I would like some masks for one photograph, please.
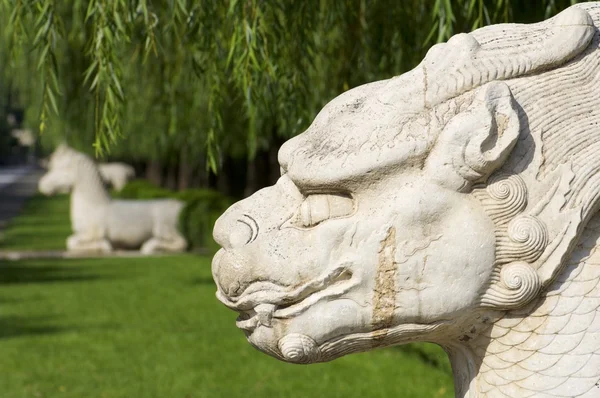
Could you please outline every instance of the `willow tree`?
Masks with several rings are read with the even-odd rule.
[[[271,181],[278,173],[274,157],[280,142],[304,130],[324,103],[345,90],[369,81],[391,77],[416,66],[431,44],[446,40],[449,36],[492,23],[516,21],[529,22],[548,17],[575,2],[566,0],[537,0],[526,2],[515,0],[312,0],[300,1],[278,0],[0,0],[0,69],[26,111],[27,119],[49,147],[63,140],[101,156],[111,156],[148,164],[157,173],[179,176],[180,188],[190,184],[190,176],[203,174],[204,166],[213,172],[225,169],[218,180],[223,190],[231,190],[231,177],[248,180],[247,193]],[[206,178],[196,184],[209,184]]]

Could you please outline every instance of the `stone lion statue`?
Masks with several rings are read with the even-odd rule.
[[[237,323],[253,346],[278,359],[295,363],[326,362],[347,354],[416,341],[434,342],[445,348],[453,368],[456,397],[600,397],[600,254],[598,250],[600,223],[600,3],[586,3],[569,8],[552,19],[533,25],[508,24],[492,26],[452,37],[447,43],[434,46],[419,66],[404,75],[358,87],[335,98],[323,108],[307,131],[284,144],[279,153],[282,175],[277,183],[232,206],[216,223],[213,236],[223,248],[215,255],[212,266],[219,301],[240,314]]]

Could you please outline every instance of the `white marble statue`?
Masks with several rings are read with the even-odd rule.
[[[186,248],[187,242],[177,229],[179,215],[183,207],[183,202],[172,199],[148,200],[112,200],[102,182],[100,174],[94,161],[86,155],[63,146],[61,155],[52,158],[52,164],[48,171],[39,181],[39,191],[48,196],[64,190],[71,191],[70,212],[73,234],[67,240],[67,249],[71,251],[77,250],[109,252],[116,248],[141,248],[141,253],[148,254],[159,251],[181,252]]]
[[[121,191],[128,181],[135,177],[135,171],[133,167],[127,164],[119,162],[109,162],[107,163],[97,163],[98,168],[103,182],[111,186],[117,191]],[[38,164],[43,168],[47,169],[52,168],[53,160],[62,154],[64,149],[68,149],[70,148],[64,144],[60,144],[57,148],[50,156],[48,159],[41,159]],[[66,193],[69,191],[59,192],[62,193]]]
[[[237,324],[254,347],[280,360],[297,363],[325,362],[354,352],[417,341],[437,342],[448,353],[453,367],[456,397],[600,397],[600,128],[600,3],[586,3],[572,7],[553,18],[535,25],[499,24],[454,36],[447,43],[434,46],[420,65],[402,76],[361,86],[342,94],[324,107],[307,131],[285,143],[278,155],[283,174],[277,183],[232,206],[215,224],[214,236],[223,248],[215,255],[212,266],[219,301],[240,314]]]

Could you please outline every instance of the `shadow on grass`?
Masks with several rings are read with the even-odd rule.
[[[94,267],[88,266],[78,266],[68,265],[64,266],[52,265],[32,265],[21,262],[0,262],[0,285],[38,283],[73,282],[90,281],[108,279],[116,279],[117,275],[106,274],[106,270],[102,273],[95,272]],[[120,279],[124,275],[118,275]]]
[[[72,332],[80,332],[93,329],[96,330],[104,329],[108,330],[110,329],[114,330],[120,328],[116,325],[111,324],[79,326],[67,325],[59,325],[56,317],[52,316],[26,317],[16,316],[8,316],[4,317],[0,317],[0,340],[29,336],[44,335],[51,335]]]
[[[54,250],[66,250],[66,236],[68,236],[69,230],[61,231],[52,231],[53,235],[49,238],[40,239],[39,235],[24,231],[12,230],[9,235],[7,234],[3,235],[0,230],[0,250],[4,250],[8,251],[13,250],[33,251]]]
[[[54,227],[57,223],[61,227],[70,227],[70,224],[64,222],[65,215],[61,214],[55,215],[47,214],[43,214],[39,216],[39,218],[30,216],[32,215],[28,213],[28,217],[21,217],[18,222],[9,221],[8,224],[9,227],[28,228],[28,227],[39,228],[45,226],[50,226]]]
[[[6,297],[0,296],[0,305],[5,304],[14,304],[21,303],[27,300],[20,298]],[[28,298],[28,302],[29,301],[34,299]]]
[[[49,316],[43,317],[28,318],[16,316],[9,316],[7,317],[0,317],[0,340],[5,339],[23,336],[56,334],[67,331],[70,328],[49,324],[49,321],[54,318]]]

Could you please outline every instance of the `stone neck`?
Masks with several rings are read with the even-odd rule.
[[[460,333],[455,333],[452,340],[443,345],[450,358],[453,367],[456,396],[460,398],[491,397],[599,397],[600,391],[600,256],[595,245],[598,234],[590,234],[588,230],[566,265],[562,274],[539,298],[524,308],[503,313],[481,312],[473,316]]]
[[[77,163],[77,178],[73,188],[73,200],[80,200],[83,202],[93,204],[104,204],[110,202],[110,197],[103,183],[96,165],[90,160],[82,156]]]
[[[455,394],[456,398],[467,398],[478,397],[477,392],[477,378],[482,360],[471,349],[467,344],[463,345],[457,344],[445,348],[450,360],[452,368],[454,380]]]
[[[92,205],[98,205],[105,204],[110,202],[110,198],[105,190],[99,189],[89,189],[89,187],[85,187],[75,186],[72,193],[72,201],[79,202]]]

